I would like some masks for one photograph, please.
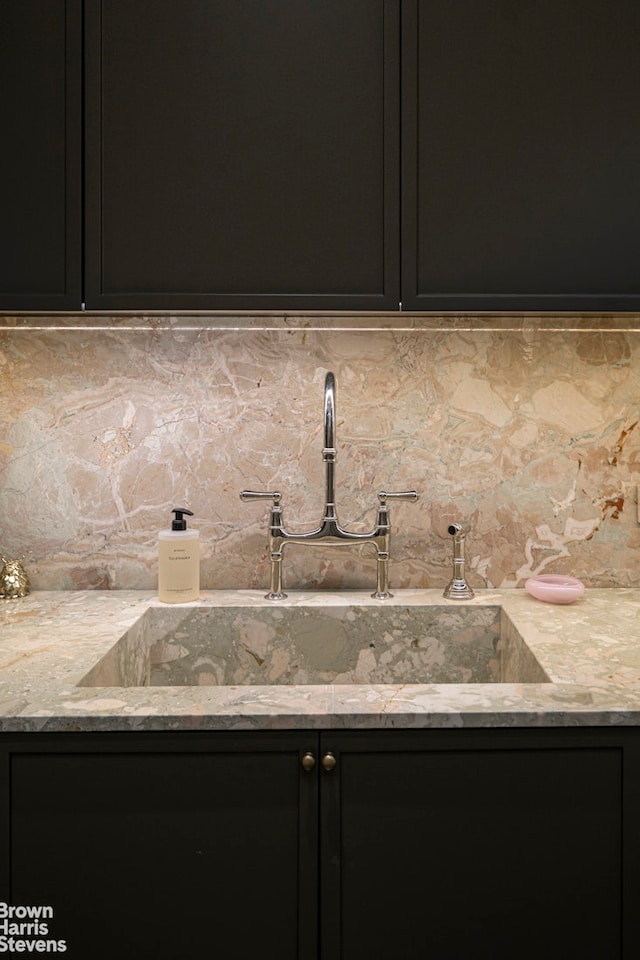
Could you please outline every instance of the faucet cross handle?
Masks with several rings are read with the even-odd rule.
[[[393,492],[382,491],[378,493],[378,498],[381,505],[385,505],[386,501],[392,499],[402,501],[416,502],[419,498],[419,496],[416,490],[409,490],[411,491]]]
[[[275,506],[279,506],[282,496],[281,491],[274,491],[270,492],[264,491],[257,491],[243,490],[240,494],[240,499],[245,502],[255,500],[268,499],[272,500]]]
[[[282,523],[282,510],[280,503],[282,495],[280,491],[260,491],[242,490],[239,498],[244,502],[256,500],[272,500],[272,506],[270,511],[269,528],[271,575],[270,591],[264,599],[275,600],[283,599],[287,596],[282,587],[282,546],[275,538],[277,534],[284,534]]]
[[[393,500],[414,502],[418,501],[418,493],[414,490],[396,492],[382,491],[378,493],[379,504],[375,534],[375,540],[378,553],[377,560],[377,586],[372,598],[383,600],[394,597],[389,588],[388,566],[389,562],[390,530],[389,505],[388,501]]]

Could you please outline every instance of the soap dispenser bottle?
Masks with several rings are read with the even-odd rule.
[[[175,516],[169,529],[160,531],[159,536],[158,596],[160,601],[168,603],[179,603],[192,601],[198,599],[199,595],[200,556],[199,531],[187,528],[186,516],[193,516],[192,512],[183,508],[176,508],[171,511]]]

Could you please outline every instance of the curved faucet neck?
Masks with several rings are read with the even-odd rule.
[[[336,446],[335,379],[333,373],[329,372],[326,376],[325,383],[324,406],[324,447],[322,456],[326,466],[326,490],[324,520],[336,520],[335,489],[335,481],[334,470],[336,459]]]
[[[336,452],[335,443],[335,379],[333,373],[327,373],[325,381],[324,410],[324,441],[323,460],[330,458],[335,459]]]

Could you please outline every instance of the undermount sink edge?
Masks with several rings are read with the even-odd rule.
[[[150,606],[78,683],[79,687],[112,687],[277,686],[341,684],[364,685],[450,684],[549,683],[549,678],[500,603],[473,605],[335,604],[318,605],[212,606]]]

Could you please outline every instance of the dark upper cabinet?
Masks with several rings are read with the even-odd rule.
[[[636,64],[640,41],[640,4],[635,0],[535,0],[403,0],[403,306],[408,309],[441,310],[637,310],[640,306],[640,231],[640,74]]]
[[[1,0],[0,5],[0,123],[2,142],[0,150],[0,310],[78,309],[81,302],[81,144],[81,45],[82,13],[80,0]]]
[[[398,309],[399,0],[177,0],[96,0],[86,5],[86,303],[88,308],[215,309]]]
[[[91,0],[0,0],[0,76],[5,94],[0,105],[0,310],[102,309],[107,310],[398,310],[463,311],[640,310],[640,123],[640,72],[635,68],[640,37],[640,4],[635,0],[455,0]]]

